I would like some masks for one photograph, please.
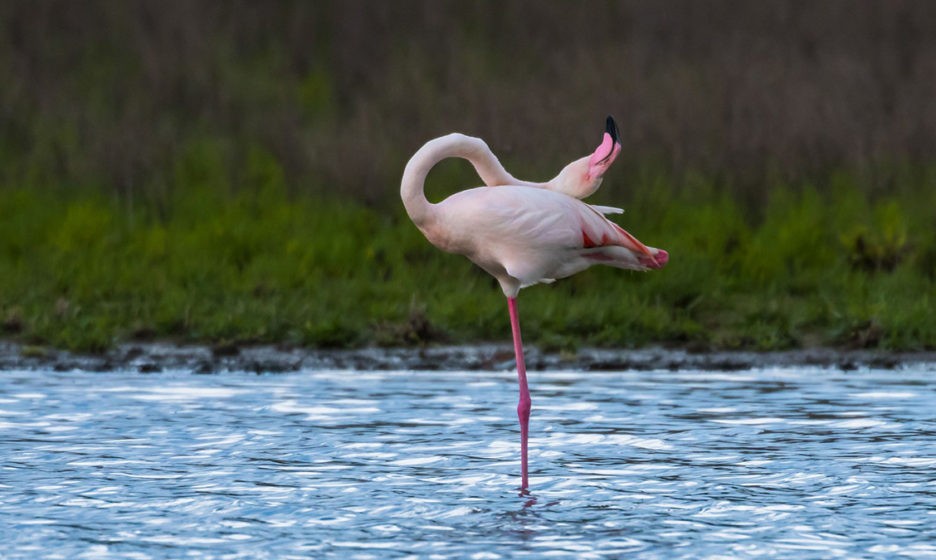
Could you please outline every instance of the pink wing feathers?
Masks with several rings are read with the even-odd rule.
[[[645,245],[628,232],[615,223],[609,220],[596,208],[589,205],[585,205],[591,212],[587,219],[583,219],[581,224],[582,248],[587,249],[610,246],[620,246],[639,254],[654,258],[654,253]]]

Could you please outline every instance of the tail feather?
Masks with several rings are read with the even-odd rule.
[[[654,255],[649,248],[617,224],[606,218],[601,211],[604,207],[598,207],[587,205],[586,207],[592,211],[589,215],[583,216],[582,231],[583,248],[589,248],[609,246],[620,246],[653,259]]]

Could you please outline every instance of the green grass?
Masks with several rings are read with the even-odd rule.
[[[257,189],[231,193],[209,180],[212,170],[179,170],[180,180],[204,186],[176,192],[142,209],[83,190],[62,191],[8,188],[0,190],[0,328],[5,336],[33,346],[47,345],[80,351],[102,351],[119,341],[153,339],[208,343],[231,342],[284,343],[315,347],[345,347],[369,344],[394,345],[510,339],[506,307],[496,283],[462,257],[445,254],[430,246],[397,206],[385,211],[343,200],[287,194],[281,174],[260,158],[248,174]],[[840,176],[824,196],[809,186],[776,186],[765,211],[755,217],[710,182],[699,180],[677,192],[661,180],[637,186],[620,223],[646,243],[670,250],[671,262],[663,271],[636,273],[596,267],[556,284],[525,289],[520,300],[526,341],[552,350],[584,345],[623,347],[657,344],[729,349],[779,349],[818,345],[912,350],[936,348],[936,188],[907,188],[873,200]]]

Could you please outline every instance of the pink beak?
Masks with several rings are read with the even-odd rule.
[[[608,116],[606,122],[606,130],[603,134],[601,143],[592,154],[589,160],[589,175],[592,177],[600,177],[616,158],[622,148],[617,127],[612,117]]]

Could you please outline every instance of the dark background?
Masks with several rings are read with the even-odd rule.
[[[314,2],[88,0],[0,2],[0,185],[90,187],[155,203],[178,186],[179,162],[208,157],[220,159],[234,189],[248,185],[240,164],[252,149],[270,154],[284,168],[289,188],[352,197],[374,204],[395,203],[399,175],[406,158],[425,140],[453,129],[485,138],[517,176],[533,179],[549,177],[559,165],[592,149],[608,112],[617,118],[625,144],[618,173],[663,172],[678,182],[690,172],[713,177],[741,198],[758,204],[771,181],[818,181],[839,169],[857,174],[869,191],[887,190],[895,171],[932,163],[936,137],[936,3],[925,1],[668,1],[536,2],[498,1]]]

